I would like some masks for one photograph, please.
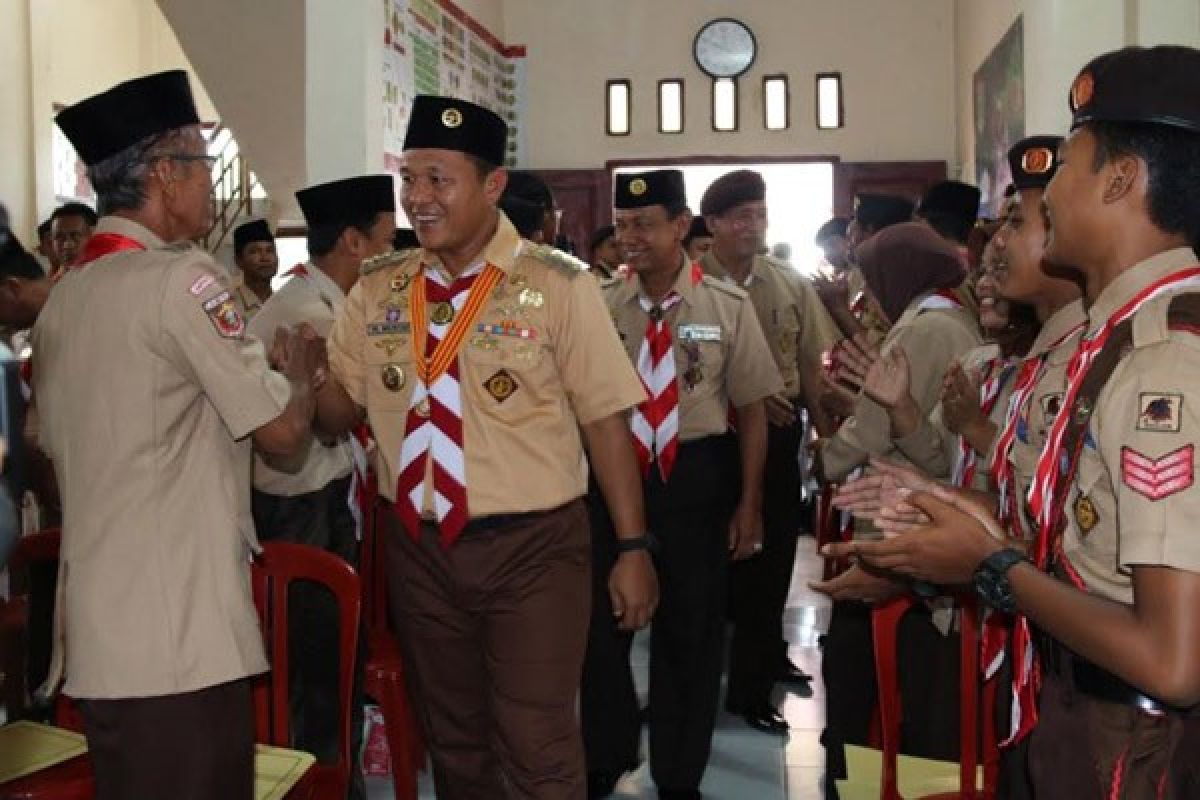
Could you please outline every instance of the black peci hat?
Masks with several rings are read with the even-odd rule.
[[[1151,48],[1129,47],[1099,56],[1082,69],[1071,86],[1068,99],[1072,116],[1071,130],[1091,122],[1116,122],[1149,123],[1179,128],[1200,133],[1200,50],[1188,47],[1163,45]]]
[[[854,218],[860,226],[866,226],[876,231],[898,223],[910,221],[913,213],[913,203],[902,197],[891,195],[865,193],[855,197]]]
[[[656,205],[672,206],[686,203],[686,190],[682,171],[674,169],[668,169],[639,173],[616,174],[614,192],[614,208],[619,209],[633,209]]]
[[[92,166],[150,136],[200,123],[187,75],[184,70],[170,70],[120,83],[106,91],[88,98],[64,109],[56,117],[56,122],[86,164]]]
[[[415,98],[410,115],[403,149],[442,149],[459,151],[476,157],[492,165],[503,165],[507,138],[507,126],[503,119],[491,110],[461,99],[430,95],[420,95]]]
[[[377,213],[395,211],[395,199],[392,175],[387,174],[355,177],[317,185],[297,191],[295,195],[308,225],[326,225],[351,222],[367,218]]]
[[[1014,189],[1044,189],[1053,177],[1059,165],[1058,150],[1063,141],[1063,137],[1055,136],[1032,136],[1019,141],[1007,152]]]
[[[234,254],[240,254],[243,248],[252,242],[265,241],[274,243],[275,239],[267,222],[261,219],[250,221],[238,226],[234,231]]]

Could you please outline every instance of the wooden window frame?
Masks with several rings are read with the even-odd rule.
[[[659,79],[657,87],[658,130],[659,134],[675,135],[682,134],[686,127],[686,113],[685,82],[683,78]],[[663,98],[662,93],[663,87],[668,84],[678,84],[679,90],[679,129],[669,131],[664,129]]]
[[[719,77],[712,79],[710,90],[711,118],[711,126],[713,131],[719,133],[737,133],[740,129],[740,103],[738,77]],[[717,127],[716,87],[720,81],[728,81],[733,87],[733,126],[729,128],[721,128]]]
[[[817,129],[822,131],[839,130],[845,127],[846,123],[844,107],[844,83],[842,73],[838,72],[823,72],[816,74],[814,83],[815,105],[815,121]],[[821,125],[821,101],[820,90],[821,80],[830,78],[835,79],[837,87],[837,102],[838,124],[832,127]]]
[[[765,130],[772,132],[789,130],[791,125],[791,110],[790,83],[787,73],[778,73],[780,74],[765,75],[762,80],[763,92],[763,125]],[[767,92],[768,84],[773,81],[782,81],[784,92],[783,126],[776,128],[770,128],[769,123]]]
[[[632,88],[630,79],[615,79],[606,81],[604,96],[604,124],[606,135],[616,137],[632,135]],[[627,126],[624,132],[616,132],[612,130],[611,98],[613,86],[624,86],[626,94],[626,118]]]

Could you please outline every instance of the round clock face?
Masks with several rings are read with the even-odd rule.
[[[709,22],[697,33],[694,43],[694,57],[699,67],[710,76],[718,78],[731,78],[739,76],[748,70],[754,61],[756,53],[756,41],[753,34],[746,25],[734,19],[722,18]]]

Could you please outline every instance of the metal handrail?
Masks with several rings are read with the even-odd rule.
[[[217,159],[213,169],[215,176],[211,197],[213,216],[212,226],[202,239],[203,247],[214,252],[226,239],[237,224],[243,219],[254,214],[254,188],[260,184],[238,148],[231,134],[224,145],[214,154]],[[214,127],[210,141],[215,141],[226,128],[220,124]]]

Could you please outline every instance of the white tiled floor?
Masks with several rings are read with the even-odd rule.
[[[751,730],[738,718],[720,713],[710,763],[701,788],[705,797],[714,800],[820,800],[824,753],[818,739],[824,724],[824,688],[820,678],[820,655],[816,637],[827,628],[829,620],[829,600],[807,588],[808,581],[820,578],[821,562],[815,553],[813,538],[802,537],[784,622],[785,636],[790,643],[792,661],[814,676],[812,697],[802,697],[793,692],[781,692],[782,710],[792,729],[788,737],[774,737]],[[651,800],[656,797],[645,762],[637,771],[628,775],[619,783],[614,800]],[[633,660],[635,677],[644,698],[648,654],[644,635],[635,642]],[[393,797],[390,782],[372,780],[368,788],[370,800],[389,800]],[[420,800],[432,800],[435,796],[427,773],[422,776]]]

